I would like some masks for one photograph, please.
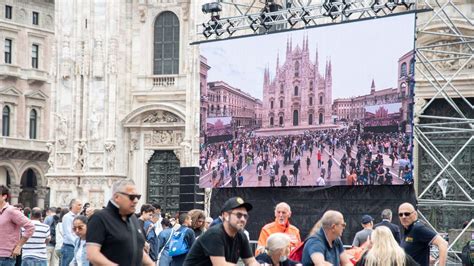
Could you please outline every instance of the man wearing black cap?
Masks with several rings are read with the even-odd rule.
[[[373,230],[373,218],[369,215],[364,215],[361,220],[361,224],[364,229],[356,233],[356,234],[354,238],[352,246],[354,247],[358,247],[365,243],[371,234]]]
[[[195,266],[196,265],[235,265],[238,261],[239,257],[243,259],[245,265],[259,265],[253,256],[248,239],[243,231],[248,219],[248,211],[252,210],[252,205],[245,202],[241,197],[233,197],[226,201],[221,211],[222,215],[223,223],[212,227],[207,231],[194,243],[185,260],[183,265]]]

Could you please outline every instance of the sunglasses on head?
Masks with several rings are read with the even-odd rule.
[[[410,215],[414,212],[403,212],[398,214],[400,218],[401,217],[405,216],[406,217],[410,216]]]
[[[128,196],[128,199],[129,197],[130,201],[134,201],[136,199],[140,200],[141,196],[140,194],[130,194],[123,192],[118,192],[118,193],[123,195]]]

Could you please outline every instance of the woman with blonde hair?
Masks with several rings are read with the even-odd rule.
[[[356,265],[359,266],[419,266],[419,264],[412,259],[399,245],[395,240],[392,233],[388,227],[384,226],[379,226],[374,230],[369,238],[370,244],[370,249],[365,253],[361,259]]]

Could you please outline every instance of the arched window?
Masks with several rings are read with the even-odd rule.
[[[173,13],[169,11],[162,12],[156,19],[154,26],[154,51],[153,58],[154,56],[153,74],[157,75],[170,74],[179,74],[179,41],[180,36],[179,31],[179,21],[177,16]]]
[[[214,105],[211,105],[211,112],[215,111],[214,110]]]
[[[319,99],[319,104],[322,105],[323,103],[323,96],[320,96]]]
[[[30,139],[36,139],[37,137],[37,114],[36,110],[32,109],[30,112],[30,125],[29,123],[30,129]]]
[[[226,115],[226,107],[224,104],[223,109],[223,114]]]
[[[273,109],[274,107],[274,101],[270,101],[270,109]]]
[[[309,90],[312,91],[313,89],[313,81],[310,81],[309,86]]]
[[[298,96],[299,92],[299,90],[298,86],[295,86],[294,89],[294,96]]]
[[[313,104],[313,98],[311,97],[309,97],[309,105],[312,106]]]
[[[314,124],[313,123],[313,114],[309,114],[308,123],[310,125]]]
[[[283,100],[280,100],[280,108],[283,108]]]
[[[274,124],[274,118],[272,117],[270,117],[270,126],[273,126]]]
[[[406,63],[402,63],[400,71],[400,77],[406,76],[407,72],[407,65]]]
[[[283,94],[284,92],[284,86],[282,83],[280,86],[280,93]]]
[[[296,61],[295,64],[295,77],[298,77],[299,75],[299,61]]]
[[[283,125],[283,116],[280,116],[279,119],[279,125]]]
[[[410,67],[409,74],[412,74],[410,75],[414,74],[415,66],[415,59],[411,59],[410,63]]]
[[[7,106],[6,105],[3,109],[2,116],[2,136],[9,136],[10,134],[10,108]]]

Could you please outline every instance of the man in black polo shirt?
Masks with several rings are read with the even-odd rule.
[[[260,265],[253,256],[247,236],[243,233],[248,217],[248,211],[252,210],[252,205],[245,202],[241,197],[233,197],[226,201],[222,209],[222,215],[223,223],[213,226],[200,237],[196,241],[189,252],[185,260],[183,265],[193,266],[208,265],[226,265],[230,263],[236,264],[240,256],[246,265]]]
[[[112,187],[112,197],[107,206],[107,207],[93,215],[88,223],[88,231],[86,236],[87,248],[87,257],[91,264],[96,265],[124,265],[131,266],[146,265],[152,266],[154,264],[144,250],[144,246],[145,240],[142,234],[143,228],[141,228],[138,220],[134,213],[139,199],[142,196],[137,193],[134,182],[129,179],[116,181]]]
[[[439,266],[445,266],[446,264],[448,243],[439,235],[436,232],[429,228],[417,219],[417,213],[413,205],[409,203],[404,203],[400,205],[398,212],[400,219],[400,221],[404,229],[401,241],[401,246],[405,251],[409,255],[421,266],[428,266],[430,261],[430,245],[434,245],[438,247],[439,253]]]

